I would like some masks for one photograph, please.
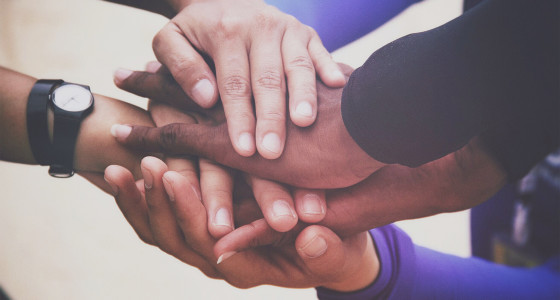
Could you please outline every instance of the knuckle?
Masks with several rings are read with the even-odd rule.
[[[227,77],[224,81],[223,86],[224,91],[223,92],[224,96],[235,97],[235,98],[240,97],[249,97],[251,92],[249,81],[245,77],[237,75]]]
[[[161,149],[166,150],[166,151],[172,149],[176,144],[179,138],[181,133],[181,129],[180,124],[174,123],[175,124],[170,124],[165,126],[161,128],[160,135],[159,145]]]
[[[264,113],[258,117],[260,119],[272,122],[284,123],[285,119],[285,113],[283,112],[271,110],[269,111],[262,112]]]
[[[243,20],[238,17],[232,16],[224,16],[215,22],[213,27],[215,32],[217,36],[221,37],[222,39],[229,40],[233,39],[239,36],[243,26]]]
[[[281,18],[279,12],[275,7],[271,6],[267,6],[267,7],[258,12],[256,16],[255,15],[255,20],[256,26],[262,30],[273,30],[281,27],[284,25],[283,18]]]
[[[301,55],[294,58],[288,62],[287,67],[288,71],[293,71],[301,69],[312,72],[315,72],[314,66],[310,57],[305,55]]]
[[[274,70],[268,70],[259,75],[258,76],[256,80],[257,87],[268,90],[273,90],[277,91],[282,89],[283,81],[283,76],[280,71]]]

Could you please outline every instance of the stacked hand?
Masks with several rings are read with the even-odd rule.
[[[346,130],[341,116],[340,103],[342,89],[331,89],[319,82],[317,86],[319,106],[316,121],[313,126],[302,128],[289,123],[287,127],[286,143],[284,153],[278,159],[268,160],[258,155],[244,157],[236,153],[229,142],[228,131],[223,109],[219,107],[208,110],[196,109],[190,113],[196,118],[197,124],[176,123],[157,128],[151,128],[135,126],[130,130],[122,130],[125,134],[117,135],[118,140],[130,147],[173,155],[193,154],[248,173],[296,186],[310,188],[333,188],[350,186],[363,180],[384,165],[372,158],[357,145]],[[172,78],[161,74],[140,72],[131,74],[126,80],[119,82],[119,87],[137,94],[161,102],[176,103],[178,99],[188,99],[177,85],[172,83]],[[351,72],[350,67],[344,67],[347,74]],[[193,107],[192,104],[184,104],[183,107]]]
[[[221,98],[228,125],[227,129],[234,149],[242,156],[250,156],[255,153],[255,147],[264,158],[271,159],[277,158],[282,154],[286,133],[286,86],[289,90],[289,110],[291,119],[296,126],[310,126],[317,116],[317,107],[315,83],[316,72],[327,85],[340,88],[345,82],[344,77],[322,44],[314,30],[260,0],[229,1],[225,0],[209,0],[205,1],[187,1],[189,5],[176,5],[183,9],[154,37],[153,46],[157,59],[168,68],[175,79],[188,96],[203,108],[210,108]],[[256,121],[252,105],[253,96],[255,101]],[[212,63],[206,63],[205,58],[210,58]]]

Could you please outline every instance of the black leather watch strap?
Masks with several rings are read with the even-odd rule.
[[[56,87],[65,82],[62,80],[38,80],[33,87],[28,98],[27,113],[27,129],[30,146],[34,157],[37,162],[42,165],[49,165],[51,162],[50,156],[51,148],[51,143],[49,137],[47,118],[47,113],[49,96],[54,89]]]
[[[63,178],[72,176],[74,172],[73,163],[75,151],[76,141],[79,131],[81,123],[81,113],[55,112],[54,129],[53,133],[52,156],[51,166],[49,170],[49,174],[55,177],[61,177]],[[55,108],[56,111],[61,109]]]

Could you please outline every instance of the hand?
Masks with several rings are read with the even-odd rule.
[[[315,71],[329,87],[343,87],[345,79],[325,48],[314,30],[260,0],[229,1],[225,0],[207,0],[189,4],[171,20],[154,38],[153,46],[157,59],[168,68],[175,79],[189,97],[204,108],[213,107],[220,95],[227,120],[229,136],[236,152],[244,157],[253,155],[256,149],[266,159],[276,159],[282,154],[286,133],[286,77],[289,94],[289,108],[291,119],[297,126],[309,126],[314,122],[317,112]],[[205,61],[204,56],[209,56],[215,66],[216,77]],[[255,101],[256,125],[252,104],[252,95]]]
[[[229,143],[224,112],[219,106],[211,110],[199,110],[190,112],[197,120],[197,124],[171,124],[157,129],[134,126],[129,135],[118,135],[116,139],[133,148],[169,154],[191,154],[207,158],[213,161],[265,178],[286,183],[294,186],[310,188],[332,188],[348,186],[359,182],[384,165],[373,159],[356,144],[347,131],[343,123],[340,109],[341,89],[331,89],[318,82],[317,88],[319,103],[318,113],[316,123],[310,127],[304,129],[288,123],[287,132],[287,140],[283,155],[275,160],[266,160],[259,156],[243,157],[237,154]],[[186,97],[179,87],[166,75],[143,72],[135,72],[120,84],[121,88],[154,100],[166,102],[175,102]],[[345,71],[349,74],[352,70],[345,66]],[[193,107],[185,103],[185,107]]]
[[[476,138],[456,152],[417,168],[409,168],[397,165],[388,166],[373,174],[367,179],[352,187],[329,191],[327,195],[327,210],[325,218],[318,224],[329,228],[342,237],[401,220],[419,218],[441,213],[458,211],[473,207],[485,201],[497,192],[506,182],[506,173],[498,163],[487,152]],[[248,248],[282,242],[289,243],[305,225],[300,223],[290,232],[280,233],[273,230],[264,223],[257,223],[250,226],[242,226],[218,241],[215,247],[215,253],[219,255],[233,251],[238,252]],[[300,200],[296,196],[295,203]]]
[[[292,229],[297,223],[299,214],[301,220],[305,222],[318,222],[324,217],[326,209],[324,192],[319,190],[297,189],[290,188],[277,183],[253,176],[238,174],[238,179],[246,181],[259,196],[257,197],[258,203],[269,225],[275,230],[282,232]],[[232,231],[234,222],[232,218],[232,196],[235,179],[233,175],[238,173],[206,159],[199,159],[200,191],[197,185],[192,187],[200,194],[207,212],[208,228],[213,237],[218,238],[223,236]],[[149,101],[149,108],[152,118],[157,126],[162,126],[172,123],[181,123],[192,124],[197,121],[194,117],[157,102]],[[292,195],[300,199],[294,206]],[[266,191],[265,194],[259,191]]]
[[[183,172],[167,171],[167,166],[162,162],[154,158],[143,160],[142,167],[145,172],[149,172],[153,181],[143,194],[141,182],[135,183],[130,173],[124,168],[113,166],[106,170],[106,178],[117,190],[116,201],[124,215],[143,241],[157,246],[166,252],[189,264],[198,268],[209,277],[224,279],[236,287],[247,288],[263,284],[297,288],[321,286],[341,291],[351,291],[363,288],[375,280],[379,269],[379,264],[370,234],[364,232],[341,240],[332,231],[320,226],[310,226],[304,229],[293,244],[280,247],[270,247],[250,250],[233,256],[229,253],[217,258],[212,250],[216,241],[208,234],[205,210],[196,193],[189,187],[197,183],[191,176],[194,167],[188,162],[175,161],[169,168],[177,168]],[[236,217],[241,225],[255,219],[248,217],[259,209],[252,198],[236,198]]]

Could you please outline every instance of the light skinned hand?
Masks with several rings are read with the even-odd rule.
[[[317,88],[319,103],[317,119],[313,126],[302,128],[289,123],[287,129],[287,142],[282,156],[275,160],[268,160],[260,156],[244,157],[236,153],[229,141],[225,114],[220,106],[208,110],[192,109],[189,113],[197,119],[197,124],[176,123],[154,129],[145,127],[133,126],[132,130],[117,131],[131,133],[126,135],[117,135],[117,140],[132,148],[174,155],[190,154],[206,158],[224,165],[264,178],[286,183],[293,186],[317,189],[322,188],[334,188],[350,186],[363,180],[384,165],[372,158],[360,148],[348,133],[342,119],[340,104],[342,89],[331,89],[318,81]],[[119,87],[136,94],[160,102],[177,103],[179,99],[186,103],[180,106],[189,110],[192,106],[178,85],[174,83],[170,77],[160,73],[134,72],[126,80],[119,83]],[[351,68],[342,65],[347,75],[351,73]]]
[[[233,256],[227,253],[220,257],[215,256],[212,250],[216,241],[209,233],[207,226],[208,222],[204,207],[197,194],[191,187],[198,183],[189,176],[194,170],[194,164],[177,160],[168,166],[158,159],[152,157],[142,160],[142,170],[150,175],[151,183],[142,188],[142,182],[135,183],[129,171],[119,166],[110,166],[105,173],[105,177],[116,189],[116,201],[123,214],[143,241],[156,246],[184,262],[198,268],[209,277],[222,279],[237,287],[246,288],[266,284],[295,288],[303,288],[321,286],[340,291],[350,291],[362,289],[374,281],[379,270],[379,264],[371,237],[366,231],[342,240],[326,227],[312,225],[301,231],[294,243],[276,247],[264,247],[243,252]],[[235,197],[235,218],[241,226],[258,218],[259,209],[252,197],[244,198]],[[182,172],[169,171],[176,168]]]
[[[323,45],[315,31],[297,20],[260,0],[209,0],[192,3],[179,12],[153,39],[153,48],[158,60],[167,67],[186,94],[203,108],[211,108],[221,98],[227,122],[227,132],[234,150],[241,156],[252,156],[257,149],[263,158],[272,159],[280,157],[285,146],[286,130],[286,97],[289,91],[289,111],[291,120],[295,125],[304,127],[313,124],[317,115],[316,73],[328,87],[342,87],[345,83],[344,76]],[[123,81],[130,72],[122,71],[116,73],[118,81]],[[253,111],[253,97],[255,106]]]

